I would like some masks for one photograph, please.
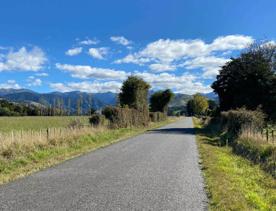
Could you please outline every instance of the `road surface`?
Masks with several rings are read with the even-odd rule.
[[[207,209],[207,198],[204,189],[203,181],[198,161],[198,154],[195,141],[195,137],[191,118],[186,118],[180,121],[112,145],[73,159],[51,168],[36,173],[5,185],[0,186],[0,210],[159,210],[194,210],[198,211]]]

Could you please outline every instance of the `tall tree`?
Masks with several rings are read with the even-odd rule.
[[[121,90],[119,94],[119,102],[121,106],[127,105],[131,108],[134,108],[139,110],[143,110],[147,108],[148,108],[148,101],[147,103],[148,92],[150,85],[141,78],[136,76],[129,76],[123,83]]]
[[[170,89],[169,89],[162,91],[158,91],[151,95],[150,100],[150,110],[154,112],[158,112],[156,111],[167,113],[168,109],[168,105],[171,100],[172,99],[174,95]]]
[[[241,54],[241,56],[237,58],[233,58],[226,65],[222,67],[216,80],[212,85],[212,87],[219,97],[221,111],[243,107],[250,109],[256,109],[260,105],[267,114],[272,115],[276,109],[276,78],[275,74],[276,58],[276,46],[264,44],[262,45],[256,45],[248,50],[247,52]]]
[[[207,98],[199,94],[195,94],[192,99],[188,101],[187,106],[187,111],[189,115],[202,115],[206,114],[207,111],[209,106]]]

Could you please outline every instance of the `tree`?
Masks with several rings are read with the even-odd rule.
[[[167,113],[168,111],[168,105],[171,100],[172,99],[174,95],[170,89],[169,89],[162,91],[158,91],[151,95],[150,100],[150,110],[153,112],[162,112]]]
[[[121,106],[126,106],[126,105],[130,108],[134,108],[143,111],[148,105],[147,99],[148,95],[148,91],[150,87],[150,85],[141,78],[136,76],[129,76],[123,83],[121,90],[119,94],[119,102]]]
[[[252,47],[237,58],[232,58],[230,62],[226,63],[226,65],[222,67],[216,80],[212,85],[212,87],[219,97],[220,107],[221,110],[226,110],[244,107],[253,110],[261,106],[264,111],[271,116],[275,112],[276,102],[276,78],[275,74],[276,60],[276,46],[264,44],[262,45],[256,45]]]
[[[206,114],[207,111],[209,106],[207,98],[199,94],[195,94],[192,99],[187,102],[187,111],[189,115],[202,115]]]

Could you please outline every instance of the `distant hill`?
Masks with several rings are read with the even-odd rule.
[[[117,100],[117,94],[111,92],[101,93],[89,93],[76,91],[63,93],[59,92],[43,93],[38,93],[31,90],[25,89],[0,89],[0,97],[7,100],[14,102],[21,102],[31,104],[39,104],[45,106],[50,106],[55,107],[62,105],[63,108],[72,112],[76,112],[78,103],[80,103],[83,112],[86,112],[92,107],[96,109],[100,109],[107,105],[115,105]]]
[[[61,93],[63,92],[38,93],[28,89],[0,89],[0,97],[13,102],[25,103],[40,106],[38,105],[45,106],[58,106],[61,104],[63,108],[72,112],[76,112],[78,103],[81,102],[81,107],[83,112],[87,112],[92,106],[95,109],[100,109],[108,105],[116,105],[117,101],[117,93],[108,92],[102,93],[89,93],[76,91]],[[168,107],[181,107],[185,106],[188,100],[192,98],[192,95],[183,94],[177,93]],[[210,99],[217,100],[217,94],[213,93],[202,94]],[[150,94],[154,93],[150,90]]]

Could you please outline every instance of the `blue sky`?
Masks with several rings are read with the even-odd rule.
[[[101,0],[97,1],[91,0],[61,0],[57,1],[41,0],[2,0],[0,4],[0,88],[26,88],[41,92],[78,90],[92,92],[118,91],[122,82],[128,75],[135,74],[142,77],[151,84],[153,89],[171,88],[176,92],[191,94],[198,92],[211,92],[210,85],[214,80],[220,66],[243,50],[255,40],[276,40],[276,34],[275,22],[276,18],[276,0],[223,0],[212,0],[208,1],[198,0],[172,0],[168,1],[148,0],[119,0],[113,1]]]

